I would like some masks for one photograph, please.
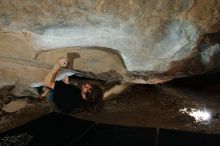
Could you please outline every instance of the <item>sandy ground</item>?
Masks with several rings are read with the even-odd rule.
[[[218,114],[220,111],[220,95],[216,93],[210,94],[192,91],[187,89],[181,89],[170,87],[159,86],[155,86],[147,87],[143,85],[136,86],[132,86],[132,90],[126,92],[121,95],[116,99],[106,102],[103,111],[98,113],[94,114],[89,113],[77,114],[77,117],[84,118],[91,120],[100,121],[106,123],[124,125],[132,126],[155,127],[173,129],[181,130],[186,131],[203,132],[208,133],[220,133],[220,126]],[[180,110],[186,108],[190,111],[190,109],[202,110],[206,110],[210,112],[210,120],[197,120],[192,116],[186,113],[180,112]]]
[[[131,85],[126,91],[105,102],[102,110],[96,113],[88,112],[79,113],[72,115],[79,118],[101,122],[105,123],[114,124],[143,127],[153,127],[173,129],[186,131],[190,131],[208,133],[216,133],[220,134],[220,123],[219,119],[220,107],[220,90],[219,92],[220,84],[218,83],[200,87],[189,86],[186,84],[165,83],[167,84],[155,85]],[[24,109],[10,114],[0,110],[0,115],[1,119],[0,124],[0,132],[4,131],[25,123],[52,111],[51,106],[45,101],[43,101],[28,99],[28,104]],[[201,117],[198,121],[193,116],[188,113],[193,110],[209,111],[210,115],[209,120],[203,120]],[[180,112],[185,109],[188,112]]]

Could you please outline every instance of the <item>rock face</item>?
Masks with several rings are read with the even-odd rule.
[[[15,83],[11,81],[7,81],[3,79],[0,78],[0,99],[8,95],[9,93],[10,95],[10,91],[14,88],[15,84]]]
[[[125,82],[148,83],[154,84],[164,82],[174,78],[204,73],[210,71],[218,71],[220,68],[219,58],[220,52],[220,0],[214,0],[210,1],[206,0],[163,1],[159,0],[55,0],[51,1],[39,0],[15,0],[11,1],[5,0],[0,0],[0,75],[6,79],[15,80],[17,84],[28,85],[32,82],[42,80],[45,75],[58,58],[64,56],[70,56],[75,53],[69,68],[89,72],[104,78],[110,76]]]
[[[24,108],[25,108],[26,104],[27,104],[27,100],[25,99],[20,99],[12,101],[3,107],[2,110],[6,112],[11,113],[18,111]]]

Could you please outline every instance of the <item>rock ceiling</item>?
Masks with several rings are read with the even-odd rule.
[[[24,84],[42,80],[48,70],[56,61],[60,56],[67,56],[75,53],[74,63],[69,68],[91,73],[104,78],[109,76],[114,77],[126,82],[147,83],[154,84],[163,82],[175,78],[200,74],[210,71],[218,71],[220,68],[219,58],[220,50],[220,0],[175,0],[171,1],[153,0],[12,0],[0,0],[0,74],[2,78]]]

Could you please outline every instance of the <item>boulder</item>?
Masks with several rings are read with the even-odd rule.
[[[15,86],[15,82],[11,81],[7,81],[3,79],[0,79],[0,97],[4,97],[8,95],[14,87]]]
[[[8,113],[11,113],[16,112],[26,107],[27,103],[27,99],[16,99],[18,100],[14,100],[3,106],[2,110]]]
[[[16,84],[27,88],[31,83],[41,81],[59,57],[67,57],[72,61],[67,68],[76,70],[84,74],[97,78],[105,80],[117,80],[123,82],[151,84],[156,84],[165,82],[176,78],[201,74],[212,71],[219,71],[220,67],[219,57],[220,53],[220,0],[214,0],[211,1],[205,0],[164,1],[158,0],[150,0],[146,1],[140,0],[58,0],[51,1],[37,0],[26,0],[24,3],[19,0],[11,1],[0,1],[0,53],[0,73],[5,79],[16,80]]]

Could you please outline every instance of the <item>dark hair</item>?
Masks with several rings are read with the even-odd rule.
[[[92,88],[91,87],[91,92],[86,93],[87,108],[89,111],[93,111],[95,112],[101,109],[101,108],[103,104],[103,94],[102,90],[98,85],[94,84],[90,84]]]

